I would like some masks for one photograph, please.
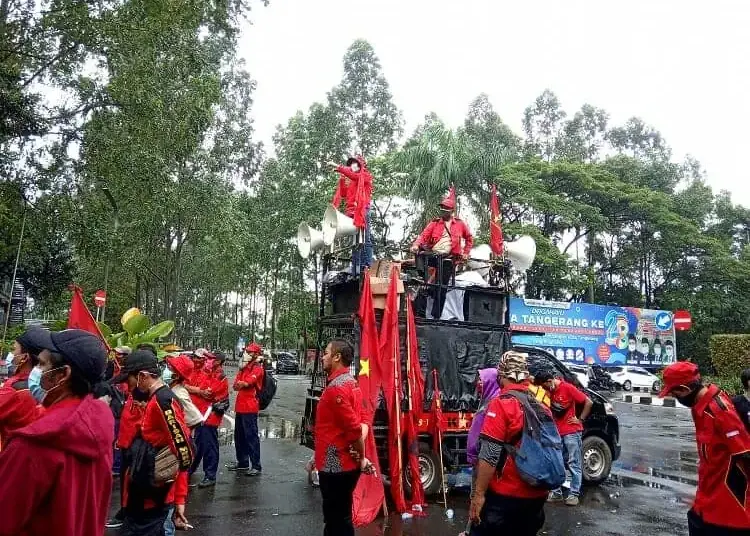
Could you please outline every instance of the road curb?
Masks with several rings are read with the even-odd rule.
[[[639,405],[648,405],[660,407],[676,408],[678,407],[676,399],[670,397],[660,398],[650,395],[627,394],[622,397],[621,402]]]

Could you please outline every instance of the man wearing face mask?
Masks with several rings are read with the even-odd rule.
[[[136,350],[126,360],[121,375],[112,381],[117,384],[124,379],[128,382],[132,399],[138,403],[144,403],[142,421],[124,454],[128,462],[122,477],[125,481],[123,487],[124,521],[121,534],[125,536],[163,536],[165,517],[174,506],[174,523],[179,528],[185,528],[188,524],[184,514],[188,488],[188,470],[192,461],[192,452],[189,442],[189,429],[185,423],[182,406],[172,391],[164,384],[155,354],[147,350]],[[161,479],[160,460],[169,460],[171,455],[175,472],[170,478]]]
[[[750,475],[750,437],[728,395],[715,385],[703,385],[697,365],[687,362],[678,362],[667,367],[663,373],[664,386],[659,396],[673,395],[681,404],[690,407],[696,430],[697,449],[699,454],[697,491],[692,509],[688,513],[689,536],[707,536],[716,535],[737,536],[750,534],[750,486],[748,479]]]
[[[29,377],[32,371],[37,364],[37,356],[39,349],[34,347],[34,341],[38,335],[38,331],[45,331],[38,328],[31,328],[18,337],[14,342],[12,351],[6,360],[6,364],[8,367],[8,379],[4,382],[3,387],[9,387],[18,390],[29,389]]]
[[[638,364],[639,356],[640,354],[636,351],[637,347],[637,340],[635,336],[631,334],[628,338],[628,352],[626,357],[627,363],[633,365]]]
[[[199,376],[194,375],[191,381],[192,386],[188,387],[191,397],[199,411],[204,415],[208,414],[206,420],[194,429],[194,438],[196,445],[196,451],[190,474],[195,474],[202,462],[203,466],[204,477],[198,485],[202,487],[213,487],[216,483],[216,476],[219,464],[219,451],[218,428],[222,421],[223,412],[216,409],[219,403],[225,403],[229,397],[229,384],[222,367],[225,358],[224,354],[218,352],[214,354],[204,350],[201,355],[206,358],[203,373]],[[201,382],[197,386],[196,381]]]
[[[93,385],[101,379],[106,365],[106,349],[100,338],[81,330],[72,329],[54,333],[40,330],[34,334],[36,348],[41,348],[38,359],[41,370],[41,386],[46,392],[43,402],[46,412],[30,425],[11,433],[5,449],[0,456],[0,504],[4,505],[0,518],[0,535],[40,536],[53,534],[57,536],[102,536],[110,503],[112,483],[112,446],[114,423],[109,408],[91,396]]]
[[[657,337],[654,341],[653,348],[653,352],[649,355],[649,359],[651,364],[662,364],[662,345],[661,340]]]
[[[165,357],[165,365],[162,375],[162,379],[170,388],[180,401],[183,406],[186,424],[192,429],[202,422],[202,415],[192,401],[191,397],[185,386],[186,381],[191,377],[194,372],[194,365],[190,357],[185,355]]]

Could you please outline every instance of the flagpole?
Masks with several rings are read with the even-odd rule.
[[[394,393],[396,408],[396,428],[397,436],[398,470],[398,492],[403,494],[403,477],[401,423],[401,408],[400,391],[401,387],[399,379],[400,375],[400,349],[397,345],[393,345],[394,379],[395,386]],[[398,317],[396,314],[396,330],[398,330]]]
[[[443,493],[444,503],[445,508],[447,509],[447,494],[445,480],[445,476],[443,460],[442,435],[441,427],[443,426],[441,422],[436,423],[437,427],[439,453],[441,476],[441,485]],[[435,393],[439,393],[437,370],[433,368],[433,383],[434,381],[433,392],[437,408],[441,410],[441,400]],[[439,411],[440,415],[442,416],[442,411]]]
[[[9,295],[7,311],[4,326],[3,337],[2,341],[4,343],[7,336],[7,332],[12,309],[13,294],[16,280],[24,234],[27,211],[25,200],[24,201],[24,207],[20,235],[18,243],[17,250]]]

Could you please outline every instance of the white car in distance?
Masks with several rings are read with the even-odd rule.
[[[650,391],[657,392],[661,389],[661,381],[658,377],[642,367],[632,366],[613,366],[606,369],[615,383],[625,391],[632,391],[633,388],[646,389]]]
[[[564,364],[570,371],[574,373],[581,384],[584,388],[588,387],[589,380],[588,371],[588,367],[583,365],[578,365],[574,364],[564,363]]]

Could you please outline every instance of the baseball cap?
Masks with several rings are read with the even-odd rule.
[[[249,344],[245,347],[245,351],[251,354],[260,354],[262,353],[262,349],[260,345],[254,342]]]
[[[170,356],[165,358],[167,365],[177,373],[181,378],[186,380],[190,378],[194,371],[194,364],[189,355],[179,355],[177,356]]]
[[[677,362],[668,366],[663,372],[663,378],[664,386],[659,394],[660,399],[667,396],[673,389],[683,385],[687,386],[701,379],[699,369],[696,364],[689,362]]]
[[[30,345],[41,350],[46,350],[60,354],[65,362],[76,367],[91,384],[95,383],[101,380],[107,366],[107,350],[103,342],[98,336],[80,329],[69,329],[53,333],[43,329],[30,329],[28,333]]]
[[[140,372],[146,372],[157,375],[160,373],[157,359],[155,354],[147,350],[138,350],[127,356],[121,372],[118,376],[114,377],[110,382],[115,384],[125,382],[130,374],[134,374]]]

